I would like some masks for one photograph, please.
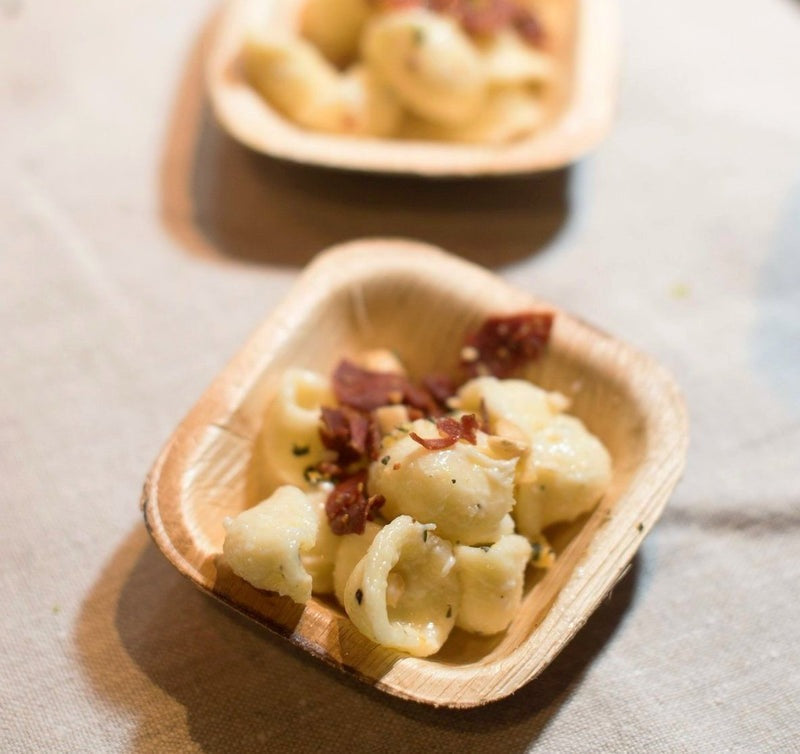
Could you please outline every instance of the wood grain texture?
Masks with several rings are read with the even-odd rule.
[[[618,0],[566,0],[548,5],[547,27],[551,35],[550,44],[558,73],[544,100],[546,118],[543,127],[531,136],[503,145],[472,145],[340,136],[303,130],[273,110],[246,81],[239,61],[244,29],[256,6],[259,15],[271,17],[271,29],[296,25],[297,9],[303,0],[229,0],[219,18],[207,51],[207,84],[216,118],[232,136],[253,149],[282,159],[343,169],[429,176],[459,176],[526,173],[563,167],[591,149],[605,136],[612,122],[615,107],[619,57]]]
[[[427,245],[407,241],[375,239],[349,243],[319,255],[280,304],[213,383],[173,435],[148,476],[143,497],[144,517],[155,542],[177,569],[204,590],[320,658],[392,694],[435,705],[470,708],[508,695],[540,673],[585,621],[622,574],[662,510],[683,469],[688,441],[687,418],[682,398],[672,378],[651,359],[614,338],[513,287],[487,271]],[[455,367],[462,337],[490,314],[513,312],[540,306],[554,309],[557,314],[549,349],[526,376],[548,389],[559,389],[573,399],[571,411],[605,442],[614,460],[611,488],[594,511],[571,524],[551,528],[547,533],[559,554],[556,566],[544,573],[530,569],[521,609],[506,632],[486,639],[456,630],[439,653],[424,660],[379,647],[358,633],[338,606],[317,597],[301,607],[288,599],[254,589],[220,563],[224,518],[257,503],[266,493],[258,479],[259,432],[264,411],[282,371],[293,365],[328,373],[339,359],[368,347],[394,347],[413,375]]]

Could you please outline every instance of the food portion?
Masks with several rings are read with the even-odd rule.
[[[261,470],[265,486],[276,491],[253,508],[227,521],[223,556],[234,572],[258,588],[275,591],[303,604],[314,594],[333,594],[358,630],[375,642],[419,657],[439,651],[454,626],[482,635],[504,632],[520,607],[527,568],[548,568],[556,557],[542,530],[554,523],[572,520],[594,508],[611,479],[611,460],[603,444],[575,417],[564,414],[570,401],[560,393],[543,390],[521,377],[526,365],[545,350],[553,321],[550,313],[528,312],[491,318],[465,339],[457,371],[412,378],[396,355],[385,349],[362,352],[340,362],[330,377],[299,369],[287,369],[266,412],[261,439]]]
[[[348,135],[498,144],[531,134],[544,120],[543,98],[555,80],[555,66],[548,48],[548,36],[530,0],[307,0],[302,6],[296,28],[273,29],[263,20],[249,25],[241,51],[246,78],[259,94],[286,118],[307,129]]]

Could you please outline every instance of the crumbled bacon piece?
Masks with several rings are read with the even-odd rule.
[[[479,428],[479,423],[475,414],[466,414],[459,421],[451,417],[443,417],[436,420],[436,427],[441,437],[436,438],[423,438],[415,432],[409,432],[410,437],[428,450],[441,450],[453,445],[461,438],[474,445],[477,441],[476,433]]]
[[[349,465],[357,462],[366,456],[374,460],[377,456],[381,441],[380,428],[373,413],[366,414],[345,405],[340,408],[322,407],[319,434],[324,446],[335,453],[335,460],[327,463],[327,468],[323,469],[321,463],[319,470],[327,476],[340,476],[342,470]]]
[[[543,29],[534,12],[514,0],[371,0],[379,8],[387,10],[401,10],[420,7],[429,9],[435,12],[450,16],[469,34],[477,36],[487,36],[498,32],[506,28],[512,28],[529,44],[538,46],[544,42]]]
[[[507,377],[522,365],[539,357],[544,349],[549,339],[554,317],[552,312],[529,312],[514,315],[491,317],[486,320],[479,330],[465,340],[465,346],[462,350],[462,364],[470,375],[490,374],[499,377]]]
[[[347,475],[348,465],[343,465],[337,461],[322,460],[315,466],[310,468],[308,473],[316,472],[317,481],[341,479]]]
[[[535,46],[541,46],[545,40],[545,35],[544,30],[540,22],[534,13],[530,10],[522,7],[518,7],[518,11],[513,20],[513,27],[522,38],[528,43]]]
[[[457,390],[453,381],[449,376],[442,374],[429,374],[422,379],[422,385],[441,408],[446,410],[448,399],[454,395]]]
[[[354,462],[367,452],[369,436],[369,420],[367,416],[351,408],[345,406],[341,408],[322,407],[321,412],[320,437],[324,446],[329,449],[336,452],[339,463],[346,464]]]
[[[487,36],[511,25],[517,11],[516,4],[507,0],[433,0],[431,7],[435,10],[452,15],[457,19],[467,33],[480,36]]]
[[[343,535],[353,533],[360,534],[364,533],[366,521],[372,519],[374,511],[382,506],[386,499],[381,495],[368,496],[366,489],[366,471],[362,471],[338,483],[327,498],[325,508],[331,530],[338,535]]]
[[[372,411],[378,407],[395,404],[404,404],[431,414],[436,408],[435,403],[427,391],[413,384],[403,375],[385,372],[376,372],[364,369],[344,359],[337,367],[332,377],[333,389],[339,403],[366,412]]]

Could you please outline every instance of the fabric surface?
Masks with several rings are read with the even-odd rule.
[[[799,751],[800,490],[800,5],[793,0],[709,0],[703,3],[623,2],[625,35],[619,111],[613,132],[595,154],[570,169],[538,177],[484,182],[433,182],[345,175],[284,165],[246,152],[215,127],[202,91],[201,45],[214,2],[0,0],[0,529],[0,750],[4,752],[167,751]],[[336,241],[375,234],[418,237],[470,258],[653,354],[676,375],[688,401],[693,435],[686,474],[625,579],[544,674],[507,700],[472,711],[436,710],[396,700],[333,671],[205,597],[173,571],[145,533],[137,503],[145,473],[172,429],[314,253]]]

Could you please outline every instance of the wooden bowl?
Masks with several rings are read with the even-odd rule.
[[[664,506],[684,467],[687,444],[687,419],[680,393],[670,376],[649,357],[561,311],[518,290],[483,269],[424,244],[395,240],[364,240],[331,249],[315,258],[286,297],[213,383],[173,435],[148,475],[143,498],[144,517],[154,541],[178,570],[197,586],[325,661],[397,696],[435,705],[471,707],[502,698],[539,674],[578,630],[623,573]],[[315,597],[303,607],[275,594],[257,590],[233,574],[221,561],[224,517],[250,507],[265,495],[258,478],[258,441],[264,411],[282,371],[293,365],[329,373],[339,359],[366,348],[387,346],[397,350],[414,375],[456,366],[462,336],[492,314],[524,310],[536,305],[555,309],[557,314],[548,352],[532,366],[529,377],[547,389],[557,389],[573,397],[572,410],[607,445],[614,462],[611,488],[593,512],[572,524],[547,530],[558,554],[557,565],[545,573],[531,568],[521,609],[506,632],[488,639],[456,630],[438,654],[422,660],[376,645],[358,632],[336,604]]]
[[[253,149],[282,159],[343,169],[431,176],[468,176],[525,173],[561,167],[573,161],[596,145],[609,130],[615,106],[619,48],[618,0],[563,0],[549,5],[553,18],[547,17],[551,49],[559,73],[545,100],[546,121],[541,129],[529,137],[501,146],[471,145],[341,136],[313,132],[294,125],[274,110],[247,82],[239,62],[244,30],[256,4],[260,15],[271,19],[272,28],[296,25],[297,10],[304,0],[229,0],[220,16],[210,42],[207,59],[207,82],[214,111],[219,122],[233,137]]]

